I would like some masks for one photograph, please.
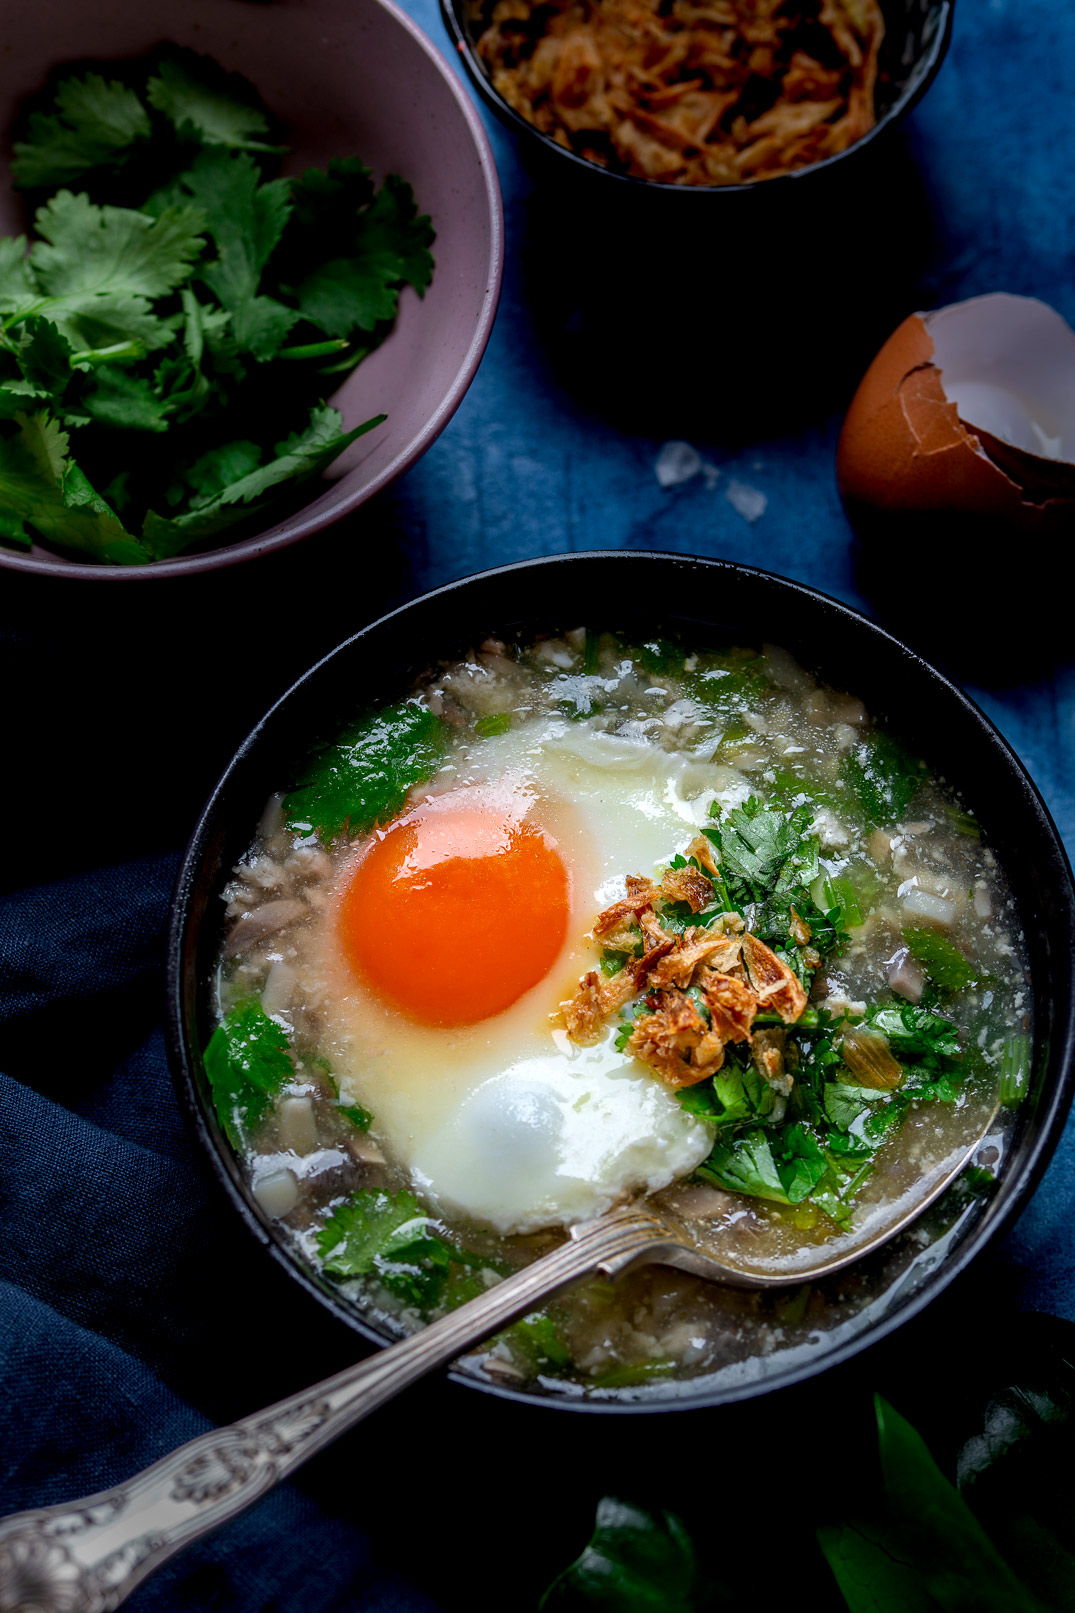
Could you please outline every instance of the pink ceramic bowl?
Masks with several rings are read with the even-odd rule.
[[[104,581],[160,578],[228,566],[294,542],[353,511],[415,462],[449,422],[474,376],[490,334],[500,289],[504,224],[496,169],[481,123],[452,70],[413,22],[390,0],[276,0],[270,5],[243,0],[99,0],[91,6],[40,0],[11,12],[0,48],[0,236],[25,231],[21,201],[8,180],[12,120],[21,101],[41,89],[48,71],[65,62],[118,60],[143,55],[165,40],[196,49],[249,78],[286,127],[292,150],[287,171],[323,165],[333,156],[360,155],[379,179],[394,170],[411,182],[421,211],[430,213],[436,230],[434,281],[422,299],[405,287],[395,329],[330,399],[342,412],[345,430],[380,411],[389,417],[382,427],[352,444],[319,482],[310,484],[310,502],[274,526],[208,550],[141,567],[83,564],[36,545],[28,554],[0,546],[0,567]]]

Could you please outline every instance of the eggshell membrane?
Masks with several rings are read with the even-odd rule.
[[[910,314],[883,346],[858,387],[842,428],[837,451],[837,480],[844,499],[894,513],[955,512],[999,518],[1014,531],[1040,537],[1070,533],[1075,515],[1075,498],[1060,490],[1070,474],[1071,495],[1075,495],[1075,475],[1069,467],[1003,444],[998,455],[1019,478],[1018,482],[991,458],[982,439],[992,445],[997,439],[968,429],[944,391],[941,372],[933,362],[935,347],[923,316]]]

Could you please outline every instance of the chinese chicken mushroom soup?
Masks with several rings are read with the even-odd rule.
[[[393,704],[362,710],[274,794],[229,884],[205,1065],[216,1111],[262,1212],[365,1318],[394,1333],[411,1331],[546,1252],[573,1226],[635,1196],[651,1195],[705,1246],[729,1261],[786,1273],[788,1286],[764,1293],[725,1289],[661,1266],[583,1284],[491,1340],[463,1366],[498,1381],[575,1395],[631,1394],[659,1379],[750,1378],[814,1350],[904,1293],[979,1206],[997,1173],[1030,1063],[1030,997],[1024,950],[1005,878],[966,804],[853,697],[816,682],[779,647],[708,649],[579,629],[526,642],[488,638],[460,660],[442,663]],[[795,1271],[906,1209],[967,1155],[956,1185],[885,1249],[812,1287],[796,1282]]]

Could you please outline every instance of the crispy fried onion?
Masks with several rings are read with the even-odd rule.
[[[593,934],[604,943],[617,936],[626,952],[624,925],[630,924],[631,946],[643,950],[609,978],[596,969],[584,975],[573,998],[560,1006],[569,1037],[583,1045],[597,1042],[609,1017],[645,993],[645,1010],[637,1015],[625,1048],[674,1087],[696,1084],[721,1068],[728,1043],[748,1043],[757,1071],[785,1097],[793,1080],[784,1065],[784,1030],[753,1030],[758,1011],[777,1013],[786,1025],[797,1021],[808,998],[795,974],[764,942],[745,930],[737,913],[722,914],[710,927],[688,926],[678,935],[668,934],[653,903],[687,900],[697,912],[713,894],[712,884],[694,868],[669,870],[659,886],[638,878],[627,879],[627,896],[604,911],[595,922]],[[709,1011],[709,1025],[689,992],[694,987]],[[694,873],[697,882],[671,877]],[[697,906],[682,892],[690,889]]]
[[[470,0],[471,19],[480,54],[496,90],[518,113],[558,143],[599,165],[647,179],[684,185],[716,185],[766,178],[830,157],[864,136],[875,123],[875,92],[884,23],[879,0],[821,0],[806,7],[783,0]]]

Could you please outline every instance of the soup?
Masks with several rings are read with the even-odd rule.
[[[967,808],[853,698],[818,683],[778,647],[711,649],[582,630],[513,643],[491,638],[466,657],[434,667],[402,701],[361,715],[280,786],[225,891],[226,922],[215,986],[219,1022],[204,1060],[219,1115],[263,1213],[368,1319],[407,1333],[554,1247],[568,1227],[646,1194],[722,1257],[786,1275],[788,1288],[771,1295],[725,1290],[663,1267],[581,1285],[468,1358],[472,1372],[570,1394],[622,1394],[708,1375],[757,1374],[769,1359],[811,1350],[915,1278],[994,1178],[1029,1065],[1029,995],[1023,945],[1004,878]],[[911,1207],[989,1132],[961,1183],[887,1251],[811,1289],[796,1283],[796,1268],[865,1240],[878,1219]]]

